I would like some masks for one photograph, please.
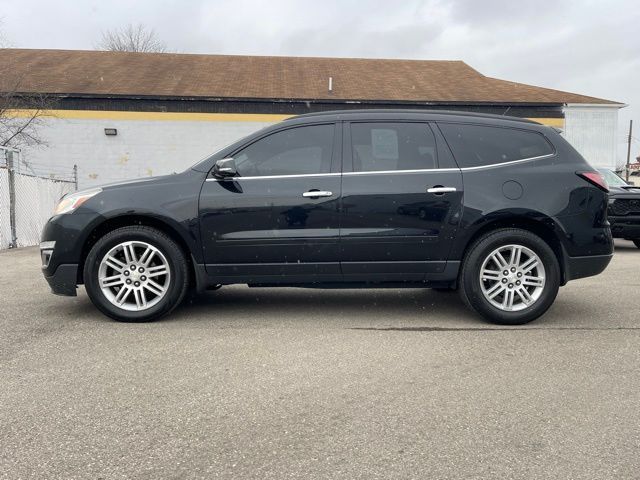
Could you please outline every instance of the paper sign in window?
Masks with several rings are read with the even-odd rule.
[[[372,145],[372,149],[373,157],[379,159],[386,159],[397,160],[399,156],[398,149],[398,138],[396,130],[390,129],[371,129]]]

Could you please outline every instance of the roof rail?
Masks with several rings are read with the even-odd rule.
[[[287,118],[286,121],[304,118],[332,115],[343,115],[354,114],[358,115],[365,114],[391,114],[395,113],[410,114],[424,114],[450,116],[460,116],[486,118],[500,119],[519,122],[536,124],[540,123],[529,119],[518,117],[500,115],[465,111],[445,110],[415,109],[347,109],[343,110],[335,110],[307,113]]]

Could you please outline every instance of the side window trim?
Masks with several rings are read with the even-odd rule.
[[[343,141],[342,146],[342,169],[341,173],[353,173],[353,152],[351,142],[351,122],[342,122]]]
[[[346,121],[345,120],[343,130],[343,174],[354,175],[388,174],[397,173],[413,173],[429,171],[439,171],[439,152],[437,136],[431,125],[432,122],[425,120],[413,120],[399,119],[401,120],[385,119],[376,120],[370,119]],[[391,124],[421,124],[432,134],[436,148],[434,161],[435,168],[400,170],[384,170],[354,171],[353,164],[353,148],[351,132],[351,125],[356,124],[374,124],[372,123]]]
[[[437,159],[437,166],[439,170],[449,171],[454,170],[459,170],[460,168],[444,136],[436,122],[430,122],[430,126],[435,137],[438,154]]]
[[[330,168],[329,172],[333,174],[341,174],[342,170],[343,158],[343,142],[344,144],[342,122],[337,120],[334,124],[334,129],[333,144],[331,162]]]

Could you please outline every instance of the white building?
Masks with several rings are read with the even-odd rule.
[[[25,94],[45,94],[57,100],[40,132],[49,146],[23,151],[23,158],[42,169],[78,167],[80,187],[84,187],[129,178],[162,174],[183,170],[201,158],[244,135],[289,116],[314,111],[356,108],[420,108],[475,111],[526,117],[564,130],[567,139],[595,166],[616,167],[617,110],[625,105],[607,100],[486,77],[461,61],[439,61],[162,54],[79,51],[0,49],[0,62],[12,65],[13,76],[20,78],[19,91]]]

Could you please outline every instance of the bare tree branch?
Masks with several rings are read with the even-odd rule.
[[[96,49],[108,51],[133,52],[154,52],[163,53],[167,50],[164,42],[158,39],[153,29],[148,29],[145,25],[141,24],[134,25],[130,24],[118,29],[103,31],[101,40],[96,45]]]
[[[26,79],[15,73],[17,69],[13,68],[12,62],[4,62],[0,67],[0,146],[15,147],[46,145],[46,143],[40,134],[40,129],[44,125],[46,117],[52,116],[51,110],[55,108],[57,100],[49,95],[42,93],[29,93],[25,87]]]

